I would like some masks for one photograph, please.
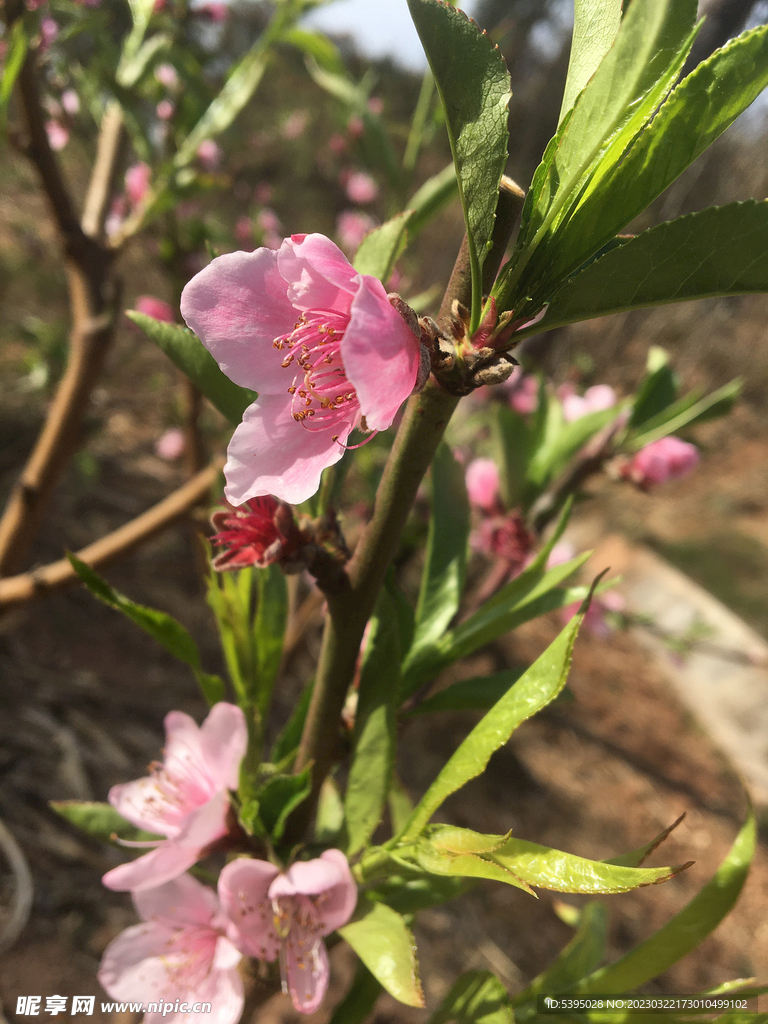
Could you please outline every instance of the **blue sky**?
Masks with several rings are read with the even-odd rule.
[[[425,69],[426,63],[418,37],[411,21],[406,0],[338,0],[313,12],[306,22],[331,34],[347,33],[354,36],[362,53],[373,58],[389,56],[409,70],[421,71]],[[469,0],[461,5],[470,15],[476,5],[475,0]]]

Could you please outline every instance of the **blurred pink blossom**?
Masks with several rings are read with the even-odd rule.
[[[536,411],[539,401],[539,382],[536,376],[532,374],[516,373],[509,379],[512,383],[507,385],[509,394],[509,403],[513,410],[520,415],[529,415]]]
[[[61,97],[61,103],[64,110],[71,116],[76,115],[80,109],[80,99],[78,94],[73,88],[68,88],[63,91]]]
[[[147,295],[142,295],[137,298],[135,307],[137,311],[162,322],[174,323],[176,318],[172,307],[166,302],[153,296]]]
[[[305,131],[309,118],[307,111],[293,111],[282,125],[281,132],[283,138],[287,140],[294,140],[300,138]]]
[[[365,172],[361,171],[351,172],[346,179],[345,186],[346,193],[351,202],[361,205],[365,205],[374,201],[379,196],[379,189],[373,178]]]
[[[175,106],[169,99],[163,99],[157,104],[156,111],[157,116],[162,120],[168,120],[175,114]]]
[[[259,399],[247,409],[229,444],[226,497],[234,506],[261,495],[270,494],[297,504],[316,492],[323,469],[340,461],[350,434],[364,416],[369,432],[386,429],[416,384],[421,358],[420,339],[390,302],[382,284],[373,277],[357,273],[337,247],[321,234],[306,234],[285,239],[278,253],[262,247],[253,253],[231,253],[215,259],[183,289],[182,315],[233,382],[259,391]]]
[[[253,247],[254,234],[254,226],[250,217],[244,215],[239,218],[235,224],[234,233],[238,241],[245,246],[250,244],[252,252]]]
[[[112,203],[107,217],[105,221],[105,232],[107,237],[111,237],[119,231],[125,218],[127,211],[127,200],[124,194],[115,198]]]
[[[332,849],[323,852],[319,858],[296,862],[283,873],[274,865],[262,860],[239,858],[229,863],[222,870],[219,881],[219,892],[222,906],[238,931],[238,944],[243,951],[260,960],[274,961],[279,955],[281,976],[285,991],[290,993],[294,1008],[301,1013],[312,1013],[319,1007],[326,993],[330,971],[327,951],[322,938],[347,923],[357,904],[357,889],[345,856],[340,850]]]
[[[357,139],[361,137],[364,131],[364,122],[359,116],[353,115],[347,123],[347,131],[350,138]]]
[[[345,210],[338,215],[336,225],[336,233],[344,250],[351,254],[355,252],[364,238],[375,225],[374,220],[367,214],[361,211]]]
[[[493,460],[486,458],[479,458],[472,461],[466,469],[465,478],[470,503],[477,508],[486,512],[492,512],[499,509],[500,479],[498,468]]]
[[[147,163],[140,161],[129,167],[125,174],[125,188],[129,201],[134,208],[139,206],[148,194],[151,177],[151,168]]]
[[[186,441],[184,431],[177,427],[167,429],[160,437],[155,444],[155,452],[161,458],[171,461],[178,459],[183,455],[185,449]]]
[[[209,2],[193,8],[190,13],[205,17],[214,22],[221,22],[225,21],[228,15],[228,7],[227,3],[217,2]]]
[[[259,228],[263,231],[267,231],[278,232],[282,230],[282,224],[275,211],[268,207],[264,207],[257,213],[256,221]]]
[[[255,186],[254,193],[254,199],[261,205],[267,205],[272,201],[273,191],[272,185],[265,181],[261,181]]]
[[[146,1013],[143,1024],[181,1024],[204,1020],[212,1024],[237,1024],[244,1008],[243,983],[237,968],[243,956],[226,932],[233,929],[213,891],[188,874],[179,877],[153,889],[133,893],[134,906],[144,923],[124,929],[108,946],[103,955],[98,975],[99,982],[113,999],[159,1004],[158,1010]],[[191,1012],[192,1003],[210,1003],[212,1012],[202,1015]]]
[[[576,394],[570,385],[564,385],[557,391],[562,403],[563,416],[566,422],[572,422],[590,413],[609,409],[616,405],[617,397],[614,389],[607,385],[595,385],[587,389],[582,397]]]
[[[645,446],[623,465],[620,473],[625,479],[629,479],[643,489],[685,476],[695,468],[700,458],[698,449],[693,445],[673,436],[668,436],[659,439]]]
[[[536,542],[535,535],[528,530],[519,509],[510,512],[484,516],[477,531],[473,531],[470,537],[470,542],[475,549],[501,562],[507,577],[517,575],[530,560],[530,556]]]
[[[155,79],[164,87],[169,90],[175,90],[179,84],[179,79],[178,74],[174,66],[169,63],[161,63],[155,67],[154,72]]]
[[[336,132],[329,139],[327,144],[330,151],[336,155],[340,155],[346,150],[347,144],[347,140],[340,133]]]
[[[48,120],[45,125],[46,132],[51,149],[55,151],[60,151],[66,146],[69,140],[69,130],[57,121]]]
[[[40,20],[41,48],[44,52],[51,46],[58,36],[59,32],[59,25],[53,18],[48,15],[43,15]]]
[[[382,99],[379,97],[372,97],[368,100],[367,107],[368,111],[372,114],[378,116],[383,113],[384,105]]]
[[[154,888],[179,876],[195,863],[216,840],[228,833],[229,791],[238,788],[239,768],[247,746],[247,728],[243,712],[235,705],[221,702],[214,705],[200,728],[186,713],[171,711],[165,718],[166,740],[163,763],[153,768],[151,775],[129,783],[113,786],[109,793],[109,802],[130,824],[166,839],[138,843],[139,847],[154,847],[151,851],[106,873],[101,881],[110,889],[137,891]]]
[[[216,142],[210,139],[206,139],[201,142],[197,148],[196,155],[205,171],[212,172],[216,170],[220,164],[223,156],[223,152]]]
[[[623,596],[615,591],[610,590],[601,595],[593,596],[583,621],[584,627],[598,639],[605,639],[614,631],[615,627],[611,621],[612,617],[621,614],[625,608],[625,602]],[[562,622],[568,623],[578,611],[581,603],[577,602],[562,609],[561,614]]]

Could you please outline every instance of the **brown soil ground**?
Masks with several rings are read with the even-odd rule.
[[[53,799],[104,799],[111,784],[140,776],[162,746],[162,716],[175,707],[201,717],[205,709],[188,672],[131,624],[74,588],[4,619],[0,625],[0,774],[0,816],[21,843],[36,883],[33,914],[21,937],[0,963],[0,994],[7,1019],[13,1021],[17,995],[96,995],[99,1021],[97,963],[108,941],[136,919],[127,896],[104,890],[99,876],[120,859],[118,853],[91,842],[56,816],[46,805]],[[486,774],[449,801],[446,818],[486,832],[506,832],[591,857],[609,857],[640,846],[685,811],[686,821],[654,856],[653,864],[696,860],[692,868],[668,883],[610,899],[610,956],[620,955],[670,918],[709,879],[730,845],[746,810],[740,784],[709,740],[691,721],[631,633],[616,633],[607,643],[585,634],[578,643],[570,685],[576,700],[558,704],[523,727],[493,759]],[[734,425],[708,427],[709,456],[697,474],[651,498],[601,481],[592,507],[613,527],[669,547],[684,540],[711,547],[711,537],[732,531],[754,540],[764,554],[767,444],[754,438],[754,422],[746,412]],[[147,417],[127,386],[100,416],[102,428],[87,448],[99,471],[95,476],[84,463],[69,475],[34,552],[35,562],[45,563],[113,528],[167,493],[182,472],[152,455],[173,377],[152,356],[139,371],[160,378],[158,411]],[[433,1008],[459,973],[470,968],[493,969],[514,991],[551,961],[572,934],[553,912],[557,897],[544,892],[538,901],[513,888],[483,883],[450,905],[420,914],[416,930],[427,1002]],[[768,976],[768,859],[763,842],[739,905],[708,941],[653,985],[657,992],[694,992],[734,977]],[[171,611],[196,633],[207,669],[218,669],[216,640],[195,568],[190,528],[176,527],[106,574],[112,583],[136,600]],[[403,731],[403,772],[414,795],[423,791],[477,716],[445,715],[438,722],[416,720]],[[543,619],[518,632],[468,666],[471,674],[533,659],[555,634],[560,623]],[[5,428],[16,440],[3,467],[9,483],[33,433],[34,420],[21,402],[6,413]],[[310,670],[317,639],[314,628],[288,664],[282,702],[286,711]],[[329,1005],[341,995],[352,967],[342,944],[333,951],[334,978]],[[375,1021],[425,1019],[385,997],[377,1008]],[[766,583],[743,578],[739,595],[750,589],[756,621],[765,613]],[[264,1019],[298,1019],[279,995],[264,1012]]]

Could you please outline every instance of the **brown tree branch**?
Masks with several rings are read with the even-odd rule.
[[[218,458],[170,495],[128,523],[76,553],[78,558],[94,569],[125,555],[178,520],[197,504],[214,485],[223,466],[223,460]],[[67,559],[61,559],[42,568],[0,580],[0,609],[6,609],[32,600],[77,582],[78,578]]]

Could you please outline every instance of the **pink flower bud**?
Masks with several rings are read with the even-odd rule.
[[[379,196],[379,190],[377,184],[370,175],[365,172],[359,171],[350,174],[347,179],[345,187],[347,195],[351,202],[362,205],[365,205],[374,201]]]
[[[178,459],[184,453],[186,442],[184,432],[178,428],[170,428],[164,432],[155,444],[155,452],[161,458],[171,461]]]
[[[71,116],[76,115],[80,109],[80,99],[76,91],[70,88],[63,91],[61,98],[61,103],[64,110]]]
[[[174,323],[176,319],[172,308],[168,303],[153,296],[145,295],[137,297],[136,306],[137,311],[162,322]]]
[[[69,131],[57,121],[50,120],[45,123],[46,132],[51,149],[55,151],[59,151],[65,147],[69,140]]]
[[[155,80],[164,87],[169,90],[175,90],[179,84],[179,79],[178,74],[174,66],[168,63],[162,63],[157,66],[154,71]]]
[[[654,485],[685,476],[697,466],[700,457],[697,447],[674,436],[667,436],[650,443],[635,454],[622,470],[622,475],[644,489]]]
[[[565,386],[558,390],[561,398],[564,418],[567,422],[572,422],[590,413],[609,409],[615,406],[617,399],[614,389],[607,385],[596,385],[587,389],[583,396],[576,395],[571,387],[570,393],[564,393]]]
[[[209,172],[215,171],[220,164],[223,156],[223,152],[216,142],[210,139],[202,141],[198,147],[196,153],[198,159],[205,170]]]
[[[163,99],[157,104],[156,111],[157,116],[162,120],[169,120],[175,112],[175,106],[169,99]]]
[[[472,461],[467,468],[465,478],[469,499],[472,505],[486,512],[491,512],[498,509],[500,486],[500,480],[498,468],[493,460],[486,458],[479,458]]]
[[[131,205],[135,208],[139,206],[148,194],[152,171],[150,167],[146,162],[137,162],[127,169],[125,176],[125,189]]]

